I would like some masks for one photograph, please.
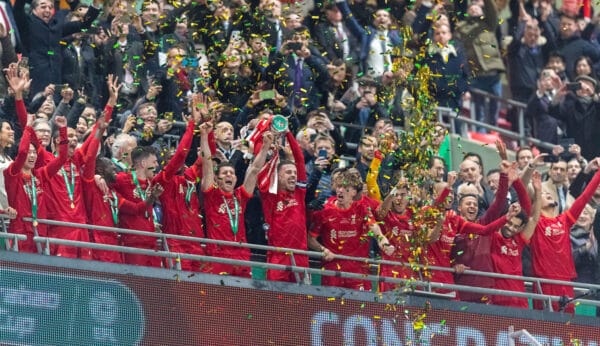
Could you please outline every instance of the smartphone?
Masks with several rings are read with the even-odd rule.
[[[575,92],[581,89],[581,82],[574,82],[572,83],[568,83],[566,84],[567,90]]]
[[[286,49],[294,51],[298,51],[302,49],[302,43],[300,42],[288,42],[286,45]]]
[[[562,138],[560,139],[558,144],[562,146],[564,150],[563,154],[565,154],[570,155],[569,151],[569,147],[573,144],[575,144],[575,142],[574,138]]]
[[[320,149],[318,153],[318,158],[327,159],[328,154],[326,149]]]
[[[28,57],[22,57],[20,61],[18,62],[18,66],[19,68],[23,68],[28,69],[29,67],[28,61]]]
[[[264,90],[259,92],[259,99],[262,100],[270,100],[275,98],[275,91],[272,89],[268,90]]]

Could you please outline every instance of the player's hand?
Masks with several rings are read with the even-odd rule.
[[[325,249],[322,251],[324,261],[328,261],[327,262],[332,260],[336,257],[335,256],[333,252],[327,248],[323,248]]]
[[[56,116],[54,121],[56,125],[60,128],[66,127],[67,125],[67,119],[63,116],[59,116],[61,115],[57,116]]]

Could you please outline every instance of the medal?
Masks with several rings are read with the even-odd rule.
[[[36,227],[38,226],[38,221],[33,221],[33,226]]]
[[[72,201],[70,207],[71,205],[71,209],[75,209],[75,206],[73,202]]]

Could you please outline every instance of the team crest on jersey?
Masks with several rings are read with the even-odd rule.
[[[276,206],[276,211],[280,212],[287,208],[298,205],[298,201],[297,203],[296,199],[288,199],[290,200],[280,201],[278,202]]]
[[[501,254],[505,255],[508,254],[508,249],[506,245],[502,245],[504,246],[501,246]]]
[[[356,214],[353,214],[351,217],[351,223],[352,225],[356,224]]]
[[[337,234],[335,229],[331,229],[333,230],[330,230],[330,238],[331,242],[334,242],[337,238]]]
[[[394,226],[392,229],[392,234],[395,238],[396,237],[399,235],[398,229],[399,231],[398,226]]]

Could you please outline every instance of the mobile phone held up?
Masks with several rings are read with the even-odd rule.
[[[275,98],[275,91],[272,89],[268,90],[264,90],[259,92],[259,99],[262,100],[270,100]]]
[[[571,83],[568,83],[566,84],[567,90],[574,92],[575,92],[581,89],[581,82],[575,82]]]
[[[326,149],[320,149],[318,152],[318,158],[321,159],[327,159],[328,154]]]
[[[302,43],[300,42],[288,42],[286,45],[286,49],[289,50],[294,51],[298,51],[302,49]]]

